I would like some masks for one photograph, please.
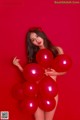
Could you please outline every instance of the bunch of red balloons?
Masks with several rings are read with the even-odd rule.
[[[37,85],[42,78],[43,80],[44,75],[44,71],[43,69],[39,64],[35,63],[30,63],[32,64],[27,64],[24,69],[23,74],[26,80],[26,82],[22,83],[23,84],[19,83],[15,85],[14,86],[12,92],[13,96],[19,101],[18,104],[19,108],[22,110],[24,110],[32,114],[37,110],[38,106],[38,97],[37,99],[38,93],[38,85]]]
[[[37,110],[38,104],[37,96],[38,92],[38,87],[36,83],[28,81],[27,81],[23,83],[18,83],[13,86],[12,93],[14,98],[18,100],[18,108],[21,110],[28,112],[32,114]]]
[[[45,76],[43,80],[40,81],[39,86],[39,107],[43,110],[47,112],[53,110],[56,104],[56,102],[54,98],[57,94],[58,92],[57,85],[55,81],[50,77],[49,76]]]
[[[43,73],[45,73],[45,69],[50,68],[54,69],[58,72],[65,72],[69,70],[71,66],[72,62],[70,58],[66,55],[65,54],[61,55],[58,55],[55,59],[54,57],[52,53],[52,52],[47,49],[42,49],[38,51],[36,55],[36,59],[37,63],[31,63],[26,65],[23,72],[24,77],[26,80],[26,82],[22,84],[16,85],[15,85],[13,90],[13,94],[16,99],[20,100],[19,105],[22,110],[26,110],[26,111],[31,113],[32,114],[37,110],[38,106],[43,110],[46,111],[50,111],[55,108],[56,102],[54,98],[57,95],[58,91],[57,85],[55,81],[49,76],[47,76]]]
[[[29,63],[31,64],[27,64],[25,67],[23,72],[24,76],[27,81],[25,84],[26,88],[25,86],[25,93],[28,97],[28,98],[33,100],[34,99],[38,100],[35,102],[35,106],[37,103],[37,107],[39,106],[40,108],[46,111],[52,111],[50,110],[54,109],[56,103],[54,98],[56,95],[58,90],[57,89],[57,85],[56,83],[52,78],[45,76],[44,72],[44,68],[39,64],[35,63]],[[32,112],[30,109],[30,105],[28,109],[29,110]],[[23,103],[24,104],[25,104],[24,100]],[[37,109],[33,108],[35,109],[33,112]]]
[[[72,62],[71,58],[67,55],[65,54],[61,54],[54,58],[53,54],[52,53],[52,52],[47,49],[43,49],[39,50],[39,51],[36,55],[36,59],[37,61],[42,67],[47,68],[52,68],[56,70],[58,72],[65,72],[69,70],[71,68]]]

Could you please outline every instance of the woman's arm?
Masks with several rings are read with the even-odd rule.
[[[60,47],[56,47],[58,51],[59,55],[62,54],[64,54],[64,52],[62,48]]]
[[[13,59],[13,64],[18,67],[18,68],[22,73],[23,71],[23,69],[19,62],[21,60],[16,57]]]
[[[45,69],[45,74],[48,76],[57,76],[66,74],[66,72],[58,72],[53,69]]]

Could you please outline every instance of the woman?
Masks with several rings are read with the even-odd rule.
[[[52,45],[52,44],[49,39],[48,39],[46,35],[42,30],[43,29],[36,27],[32,27],[34,28],[29,29],[26,35],[26,48],[28,59],[28,63],[36,62],[36,54],[38,51],[38,50],[47,48],[48,49],[53,53],[54,57],[55,57],[60,54],[64,54],[62,49],[63,48],[59,47]],[[35,116],[35,120],[52,120],[58,103],[58,94],[55,98],[56,102],[56,106],[55,107],[52,111],[48,112],[43,111],[43,110],[38,107],[38,108],[34,115]],[[66,73],[64,72],[57,72],[53,69],[47,68],[49,69],[45,69],[45,73],[48,77],[49,76],[56,81],[56,77],[59,75],[62,75]],[[23,68],[21,66],[19,62],[19,58],[18,60],[16,56],[13,60],[13,64],[19,68],[19,70],[23,72]]]

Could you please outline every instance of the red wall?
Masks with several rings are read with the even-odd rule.
[[[24,79],[23,78],[17,68],[13,66],[12,61],[13,57],[16,56],[22,60],[20,61],[23,67],[26,63],[25,48],[25,34],[28,28],[34,26],[41,26],[47,35],[55,45],[60,46],[63,48],[64,52],[68,54],[72,58],[73,64],[72,68],[70,69],[66,75],[58,77],[58,80],[57,80],[59,88],[59,101],[57,109],[54,118],[54,120],[80,120],[80,72],[79,74],[80,68],[80,50],[79,46],[80,46],[79,42],[80,38],[80,4],[61,4],[63,5],[58,4],[54,4],[54,0],[24,0],[0,0],[0,111],[9,111],[10,115],[10,120],[24,120],[28,119],[32,120],[32,118],[26,113],[21,112],[17,107],[17,103],[15,99],[12,97],[11,90],[13,86],[14,85],[18,82],[19,82]]]

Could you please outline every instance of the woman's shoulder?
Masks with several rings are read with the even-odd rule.
[[[63,49],[59,46],[56,46],[56,50],[57,49],[59,54],[64,54],[64,53]]]

